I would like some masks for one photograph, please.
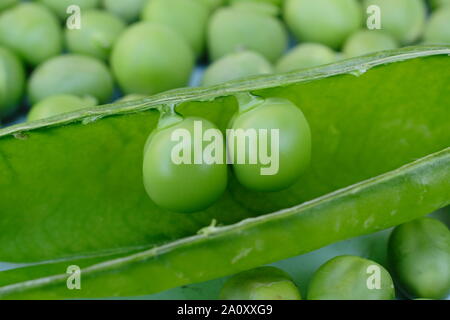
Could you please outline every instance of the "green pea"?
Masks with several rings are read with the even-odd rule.
[[[394,274],[402,287],[409,295],[414,297],[436,299],[445,298],[450,292],[450,231],[444,224],[437,220],[429,218],[421,218],[399,226],[395,228],[390,237],[388,247],[388,255]]]
[[[301,295],[297,287],[289,275],[282,270],[274,267],[261,267],[254,269],[239,273],[228,279],[221,291],[220,295],[220,299],[225,300],[301,300]]]
[[[370,260],[354,256],[339,256],[330,260],[321,266],[314,274],[310,281],[307,296],[308,300],[391,300],[395,298],[395,291],[392,279],[388,271],[382,266]]]
[[[132,101],[141,100],[148,97],[148,96],[140,94],[130,94],[123,97],[116,101],[119,102],[125,102]]]
[[[280,7],[281,7],[284,0],[229,0],[229,3],[233,5],[239,3],[257,2],[258,3],[266,3]]]
[[[147,2],[147,0],[103,0],[103,5],[106,10],[112,13],[129,23],[138,20],[142,10]]]
[[[163,121],[155,131],[149,137],[144,150],[143,172],[144,186],[149,196],[157,206],[170,211],[180,213],[191,213],[205,210],[219,199],[225,191],[227,183],[227,168],[225,158],[225,151],[219,162],[209,164],[206,157],[198,164],[194,162],[195,152],[195,127],[201,125],[203,133],[212,130],[219,135],[223,145],[223,138],[221,133],[214,124],[204,119],[192,117],[184,119],[177,116],[170,116],[168,120]],[[180,154],[175,150],[180,144],[186,147],[192,155],[187,163],[180,163],[174,160],[173,154]],[[173,138],[175,134],[190,134],[189,141],[178,141]],[[203,142],[199,144],[205,151],[209,142]]]
[[[22,59],[27,63],[34,66],[39,64],[52,57],[61,53],[62,49],[62,31],[58,21],[48,9],[41,5],[32,3],[22,3],[2,13],[0,17],[0,44],[5,46],[14,51]]]
[[[449,6],[450,4],[450,0],[430,0],[430,3],[433,9],[439,8],[445,6]]]
[[[78,29],[67,29],[65,34],[68,50],[73,53],[89,55],[102,60],[106,60],[109,58],[113,45],[119,36],[125,29],[125,23],[115,16],[107,12],[95,9],[83,12],[82,19],[82,28]]]
[[[47,118],[62,114],[71,112],[79,110],[84,108],[96,106],[97,102],[95,98],[91,97],[85,97],[83,98],[72,95],[62,94],[64,95],[57,95],[48,97],[44,99],[40,102],[33,106],[28,116],[28,121],[33,121]]]
[[[426,8],[423,0],[364,0],[364,9],[371,5],[375,5],[379,7],[381,11],[381,29],[386,32],[391,34],[400,43],[404,45],[409,44],[417,40],[421,35],[423,31],[426,17]]]
[[[43,4],[53,11],[60,19],[66,19],[71,14],[67,13],[67,9],[72,5],[75,5],[79,7],[83,13],[84,10],[93,9],[99,7],[100,0],[35,0]],[[127,2],[130,0],[126,0]]]
[[[276,72],[288,72],[308,68],[322,65],[334,62],[337,60],[337,56],[336,52],[324,45],[316,43],[303,43],[294,48],[279,60],[276,66]]]
[[[11,52],[7,48],[0,47],[0,121],[5,116],[10,115],[15,109],[23,96],[25,85],[25,73],[24,68],[20,60]]]
[[[210,11],[211,12],[215,10],[221,6],[224,5],[225,1],[226,0],[196,0],[208,8]]]
[[[19,0],[2,0],[0,3],[0,11],[7,9],[19,3]]]
[[[79,96],[93,96],[101,103],[107,103],[113,94],[113,79],[106,65],[100,61],[91,57],[72,54],[55,57],[49,60],[34,70],[29,81],[29,97],[33,105],[47,97],[59,94],[71,94]]]
[[[258,12],[251,12],[234,7],[219,8],[213,15],[210,22],[208,35],[210,59],[216,60],[228,54],[244,49],[258,52],[271,62],[275,62],[283,53],[287,47],[287,32],[279,20],[271,15]]]
[[[343,50],[345,56],[349,58],[363,55],[379,51],[394,49],[399,47],[397,41],[389,34],[380,30],[360,30],[349,37],[344,45]]]
[[[202,83],[205,86],[213,85],[233,80],[256,75],[267,74],[273,73],[273,69],[271,65],[264,57],[257,53],[250,51],[239,52],[230,54],[218,60],[209,66],[205,72]]]
[[[335,49],[341,47],[347,37],[361,27],[363,19],[362,9],[360,3],[356,0],[287,0],[284,7],[284,17],[287,24],[290,29],[299,41],[308,42],[316,42],[321,43]]]
[[[424,42],[428,44],[450,44],[450,5],[437,10],[433,12],[431,16],[426,27],[424,37]]]
[[[273,16],[276,16],[280,14],[280,7],[277,6],[269,2],[247,1],[238,1],[233,4],[233,8],[240,10],[246,10],[250,12],[257,13],[265,14]]]
[[[258,191],[277,191],[285,189],[297,182],[309,165],[311,156],[311,134],[309,125],[301,110],[294,104],[288,100],[280,98],[270,98],[268,99],[251,100],[247,103],[240,101],[240,113],[233,119],[230,126],[235,135],[229,138],[232,144],[228,143],[230,156],[233,161],[233,170],[239,183],[248,189]],[[271,155],[271,161],[263,160],[261,155],[264,149]],[[242,133],[248,133],[249,137],[255,136],[256,130],[256,139],[242,138]],[[252,163],[250,159],[258,159]],[[267,147],[263,148],[265,142]],[[270,162],[269,164],[263,162]]]
[[[194,65],[194,56],[192,50],[180,36],[169,28],[163,25],[149,22],[140,22],[130,27],[120,36],[113,49],[111,57],[111,63],[112,69],[120,86],[125,94],[136,93],[150,95],[167,90],[185,86],[187,85]]]
[[[145,7],[142,13],[143,20],[166,25],[179,34],[187,41],[197,56],[203,52],[205,46],[206,30],[209,14],[208,8],[195,0],[151,0]]]

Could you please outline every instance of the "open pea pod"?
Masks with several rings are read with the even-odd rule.
[[[212,279],[314,250],[331,243],[391,227],[429,213],[450,203],[450,142],[448,93],[450,89],[450,75],[443,71],[450,67],[450,47],[417,47],[367,56],[290,74],[259,77],[208,88],[175,90],[140,101],[100,107],[47,120],[3,129],[0,134],[0,261],[17,262],[42,262],[38,265],[0,273],[0,296],[26,298],[60,298],[126,296],[152,293],[186,284]],[[201,116],[225,129],[238,106],[233,94],[249,91],[257,96],[286,98],[300,106],[311,126],[313,151],[312,166],[296,184],[287,190],[268,194],[245,191],[233,178],[224,197],[207,211],[189,215],[170,213],[155,206],[144,192],[141,173],[143,147],[147,137],[155,127],[159,116],[157,106],[174,104],[179,114]],[[74,264],[82,267],[82,290],[67,290],[65,268]],[[214,219],[221,227],[207,227]]]

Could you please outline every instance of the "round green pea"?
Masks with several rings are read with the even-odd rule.
[[[370,260],[354,256],[339,256],[330,260],[321,266],[314,274],[309,284],[307,296],[308,300],[391,300],[395,298],[395,291],[392,279],[388,271],[382,266]]]
[[[249,190],[260,191],[279,191],[287,188],[296,183],[309,166],[311,155],[311,134],[309,125],[302,111],[294,104],[288,100],[280,98],[269,98],[256,103],[251,102],[248,106],[240,105],[241,112],[232,120],[230,128],[237,134],[230,138],[229,153],[233,161],[233,171],[239,183]],[[261,157],[261,145],[266,141],[268,153],[272,155],[272,164],[264,164]],[[237,133],[246,132],[250,134],[256,131],[258,137],[253,142],[242,139]],[[257,159],[256,163],[251,163],[249,159]],[[264,131],[267,137],[260,133],[260,129]],[[239,156],[246,161],[239,161]],[[278,147],[275,145],[278,140]]]
[[[20,60],[11,52],[7,48],[0,47],[0,121],[5,116],[10,115],[15,109],[23,96],[25,87],[25,70]]]
[[[0,11],[7,9],[19,3],[19,0],[2,0],[0,3]]]
[[[184,119],[177,117],[162,125],[151,134],[146,144],[144,151],[143,172],[144,186],[151,200],[160,207],[176,213],[191,213],[205,210],[217,201],[225,191],[227,184],[227,168],[224,149],[220,163],[208,163],[206,156],[198,164],[194,162],[195,152],[195,127],[200,124],[204,133],[210,129],[218,134],[222,135],[214,124],[204,119],[192,117]],[[180,143],[188,148],[191,155],[188,163],[179,163],[173,155],[182,153],[175,151]],[[173,138],[177,134],[189,134],[189,141],[179,141]],[[211,142],[202,141],[200,145],[203,152]]]
[[[143,20],[166,25],[183,37],[191,47],[197,56],[203,52],[205,46],[206,34],[206,30],[209,14],[208,8],[195,0],[151,0],[144,8],[142,15]]]
[[[105,11],[94,9],[83,12],[82,19],[82,27],[79,29],[67,29],[65,33],[67,47],[70,52],[75,53],[88,55],[103,60],[107,60],[109,57],[113,46],[118,37],[125,29],[125,23],[119,18]]]
[[[217,60],[224,56],[242,49],[258,52],[271,62],[275,62],[283,53],[287,47],[287,33],[281,22],[275,17],[269,14],[265,14],[260,12],[251,12],[247,10],[241,10],[237,7],[219,8],[213,15],[210,22],[208,34],[209,48],[209,52],[211,60]]]
[[[427,24],[424,36],[424,42],[428,44],[450,44],[450,5],[437,10],[433,12]]]
[[[268,2],[248,1],[238,1],[233,4],[233,8],[240,10],[246,10],[254,13],[258,13],[270,15],[275,16],[279,15],[280,11],[280,7],[279,7]]]
[[[349,37],[346,42],[343,48],[344,55],[349,58],[363,55],[379,51],[395,49],[399,47],[397,41],[389,34],[380,30],[360,30]]]
[[[362,26],[363,18],[363,13],[359,1],[355,0],[287,0],[284,7],[284,11],[283,15],[288,26],[298,40],[304,42],[314,42],[321,43],[335,49],[340,48],[348,36],[357,30]]]
[[[202,82],[202,85],[207,86],[212,85],[256,75],[267,74],[273,73],[273,69],[270,63],[260,54],[250,51],[239,52],[230,54],[218,60],[210,65],[205,72]]]
[[[103,0],[103,5],[106,10],[113,14],[114,14],[129,23],[138,20],[142,10],[147,2],[147,0]]]
[[[4,12],[0,16],[0,44],[9,48],[28,64],[35,66],[54,56],[60,54],[62,50],[62,30],[56,17],[45,7],[41,5],[33,3],[22,3]]]
[[[166,26],[149,22],[140,22],[130,27],[120,36],[113,49],[111,57],[111,64],[113,72],[120,86],[125,94],[133,93],[150,95],[171,89],[182,87],[187,85],[194,65],[194,55],[191,49],[184,40],[175,32]]]
[[[231,4],[234,4],[250,2],[265,3],[273,5],[280,7],[282,6],[284,0],[229,0],[230,5]]]
[[[71,13],[67,13],[67,9],[73,5],[78,6],[81,10],[81,14],[83,14],[84,10],[93,9],[99,7],[100,0],[35,0],[43,4],[53,11],[60,19],[65,19],[69,17]],[[130,0],[126,0],[127,2]]]
[[[337,61],[337,54],[335,51],[324,45],[316,43],[303,43],[294,48],[279,60],[276,66],[276,71],[281,73],[282,72],[288,72],[322,65],[331,63]]]
[[[412,297],[436,299],[445,298],[450,292],[450,232],[446,225],[437,220],[429,218],[422,218],[404,224],[395,228],[390,237],[388,247],[388,257],[395,276],[404,290]]]
[[[113,79],[106,65],[97,59],[91,57],[80,55],[70,54],[56,57],[49,60],[34,70],[29,81],[29,97],[33,105],[47,97],[59,94],[71,94],[79,96],[93,96],[101,103],[105,103],[109,101],[113,92]]]
[[[76,111],[84,108],[96,106],[97,102],[95,98],[91,97],[83,97],[83,98],[72,95],[62,94],[64,95],[57,95],[46,98],[40,102],[33,106],[28,116],[28,121],[31,121],[43,119],[70,112]]]
[[[364,0],[364,9],[371,5],[375,5],[379,7],[381,11],[381,30],[382,30],[392,35],[400,44],[404,45],[409,44],[417,40],[421,35],[423,31],[426,17],[426,7],[423,0]]]
[[[195,0],[207,7],[210,11],[211,12],[215,10],[221,6],[222,6],[225,4],[225,0]]]
[[[227,280],[220,293],[220,299],[225,300],[301,300],[301,295],[297,287],[289,275],[282,270],[274,267],[260,267],[252,270],[245,271],[235,275]]]

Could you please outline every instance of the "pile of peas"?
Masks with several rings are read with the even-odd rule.
[[[20,115],[36,107],[38,111],[28,113],[28,120],[32,121],[97,105],[118,101],[129,95],[143,97],[164,91],[189,85],[213,85],[250,76],[293,71],[330,63],[342,59],[413,44],[450,44],[450,5],[449,0],[181,0],[3,0],[0,4],[0,57],[1,71],[0,122],[4,125],[21,122]],[[370,30],[366,27],[367,7],[377,5],[382,13],[381,30]],[[203,76],[199,80],[196,65],[201,67]],[[78,29],[74,23],[78,19],[81,23]],[[79,16],[73,5],[82,10]],[[65,99],[54,98],[63,95]]]
[[[446,225],[436,219],[428,218],[421,218],[397,227],[391,233],[386,250],[388,258],[386,267],[368,259],[349,255],[337,256],[326,262],[317,269],[311,278],[307,287],[307,300],[388,300],[395,299],[397,293],[412,299],[442,299],[447,297],[450,292],[450,232]],[[227,300],[302,300],[299,289],[292,278],[279,268],[266,266],[242,272],[233,276],[226,281],[220,293],[220,298]]]

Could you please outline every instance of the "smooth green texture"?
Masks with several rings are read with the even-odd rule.
[[[127,296],[153,293],[190,283],[194,283],[228,275],[310,251],[343,239],[380,230],[422,216],[438,204],[449,203],[443,192],[449,189],[450,147],[442,152],[431,155],[402,168],[303,205],[284,211],[250,220],[229,227],[205,229],[201,235],[163,246],[147,250],[134,254],[137,248],[129,248],[130,255],[117,259],[107,260],[106,253],[91,256],[91,258],[104,259],[102,263],[94,263],[82,268],[83,290],[67,290],[65,269],[69,265],[87,265],[82,257],[48,264],[47,269],[40,265],[24,270],[0,273],[0,283],[7,285],[0,288],[0,296],[9,299],[54,299],[84,297]],[[373,255],[380,243],[369,244],[367,250]],[[31,282],[19,282],[33,275],[35,279],[39,273],[44,277]],[[411,202],[420,198],[422,194],[432,195],[425,201]],[[415,184],[423,179],[430,184]],[[362,215],[360,210],[360,205],[367,209]],[[382,200],[383,206],[373,206]],[[198,261],[203,262],[200,269]],[[353,220],[358,214],[358,221]],[[16,277],[11,279],[11,274]]]
[[[275,5],[281,7],[282,4],[284,0],[229,0],[227,1],[231,4],[243,3],[250,2],[263,3],[267,3],[273,5]]]
[[[205,210],[216,202],[223,194],[227,185],[227,168],[223,136],[219,129],[212,123],[203,119],[194,117],[189,117],[185,119],[179,119],[174,123],[170,121],[171,125],[159,128],[151,134],[144,150],[143,169],[144,186],[150,198],[159,206],[172,212],[185,213],[191,213]],[[208,164],[209,157],[206,157],[206,149],[212,141],[201,141],[201,164],[194,161],[199,155],[195,151],[196,139],[203,139],[202,135],[196,138],[195,123],[200,124],[204,134],[209,130],[215,130],[220,136],[222,151],[222,156],[219,163]],[[180,143],[190,151],[189,163],[178,164],[174,158],[174,151]],[[175,140],[174,135],[184,133],[189,134],[189,139]],[[177,155],[184,156],[184,151],[179,151]]]
[[[54,56],[60,54],[62,50],[62,31],[58,20],[48,9],[41,5],[33,3],[22,3],[2,13],[0,17],[0,44],[10,48],[28,64],[35,66]]]
[[[330,260],[324,264],[316,271],[311,280],[308,287],[308,300],[391,300],[395,298],[395,293],[393,281],[389,273],[384,267],[373,261],[359,257],[353,256],[339,256]],[[372,279],[375,277],[379,277],[379,283]]]
[[[445,6],[450,6],[450,0],[431,0],[429,1],[433,9],[439,8]]]
[[[311,131],[307,120],[298,106],[286,99],[278,98],[269,98],[249,109],[244,105],[239,105],[243,110],[234,118],[230,126],[234,131],[252,132],[252,130],[258,130],[258,140],[262,137],[260,130],[266,130],[267,153],[273,155],[277,153],[279,158],[272,158],[271,163],[265,164],[260,156],[262,147],[260,139],[256,142],[256,146],[247,138],[243,139],[237,134],[231,141],[234,147],[229,153],[233,155],[233,171],[237,179],[245,188],[256,191],[271,192],[283,190],[298,182],[300,177],[309,166],[311,158]],[[273,144],[273,129],[278,131],[279,147]],[[245,163],[240,163],[241,154],[245,156]],[[248,162],[253,158],[257,160],[256,165]]]
[[[192,49],[197,56],[201,55],[205,49],[206,31],[209,14],[208,8],[196,0],[152,0],[147,3],[142,12],[142,20],[161,24],[165,25],[182,36]]]
[[[8,116],[17,107],[19,102],[23,96],[25,87],[25,70],[20,60],[11,52],[7,48],[0,47],[0,121],[4,116]]]
[[[228,54],[244,49],[254,51],[259,53],[266,57],[270,62],[275,62],[283,53],[287,47],[287,33],[281,22],[276,18],[268,14],[264,14],[259,12],[251,12],[234,7],[220,8],[213,15],[210,21],[208,33],[208,40],[210,59],[216,60]]]
[[[381,177],[377,176],[449,146],[448,110],[444,94],[450,80],[444,71],[449,65],[449,47],[407,49],[344,61],[322,68],[284,75],[266,76],[211,88],[185,89],[153,96],[137,104],[132,102],[86,110],[39,123],[29,123],[3,129],[0,133],[0,169],[4,174],[0,184],[0,242],[10,244],[0,247],[2,261],[38,261],[66,257],[71,262],[81,253],[95,255],[136,246],[167,245],[134,257],[87,270],[83,290],[76,292],[66,290],[64,273],[61,291],[49,283],[49,290],[29,292],[41,297],[135,295],[144,294],[231,274],[319,248],[333,242],[390,227],[419,217],[448,204],[449,174],[449,151],[444,151]],[[181,104],[176,108],[183,116],[200,116],[213,122],[224,130],[238,107],[232,94],[249,91],[262,96],[287,98],[300,106],[311,126],[314,145],[312,167],[299,184],[285,191],[269,194],[247,192],[232,180],[223,199],[205,212],[190,215],[172,214],[157,207],[149,200],[142,185],[142,149],[148,136],[156,125],[159,115],[154,107],[163,104]],[[204,236],[187,241],[168,244],[174,240],[192,235],[216,218],[218,225],[228,225],[249,217],[300,204],[309,200],[313,201],[281,213],[264,216],[216,233],[214,228],[204,229]],[[194,261],[211,261],[200,269]],[[355,185],[334,195],[329,193],[351,185]],[[34,154],[33,162],[28,161],[30,152]]]
[[[351,35],[347,40],[344,45],[343,50],[344,55],[348,58],[354,57],[379,51],[395,49],[399,47],[397,41],[389,34],[385,32],[378,30],[365,30],[363,29]]]
[[[257,13],[266,14],[274,16],[276,16],[280,14],[280,8],[277,6],[267,2],[253,1],[238,1],[234,3],[233,4],[233,8],[240,10],[246,10],[250,12]]]
[[[303,43],[298,45],[292,49],[277,62],[276,67],[276,72],[288,72],[322,65],[331,63],[337,60],[336,55],[338,54],[331,49],[323,45],[316,43]]]
[[[360,2],[356,0],[286,0],[283,16],[289,28],[300,42],[317,42],[336,49],[340,47],[348,36],[362,26],[363,18]]]
[[[33,104],[38,102],[47,97],[58,94],[71,94],[81,96],[89,95],[94,97],[101,103],[105,103],[109,101],[113,92],[113,79],[106,65],[100,61],[94,58],[86,56],[73,54],[69,54],[56,57],[49,60],[34,70],[29,80],[28,92],[29,98]]]
[[[273,73],[273,66],[261,55],[251,51],[243,51],[241,52],[233,53],[229,54],[214,62],[207,68],[203,76],[202,83],[203,86],[208,86],[223,83],[232,80],[240,79],[251,76]]]
[[[220,300],[301,300],[301,294],[289,275],[282,270],[274,267],[260,267],[254,269],[242,272],[228,279],[221,291],[220,296]]]
[[[447,226],[441,222],[437,220],[429,218],[421,218],[402,225],[395,228],[389,240],[389,244],[388,251],[390,264],[394,273],[403,289],[411,296],[417,298],[443,299],[450,293],[450,232]]]
[[[13,6],[19,3],[19,0],[2,0],[2,2],[0,4],[0,11],[4,10]]]
[[[47,118],[66,113],[75,111],[83,108],[92,107],[97,105],[96,99],[91,97],[87,97],[81,98],[76,96],[70,95],[54,95],[56,96],[51,96],[34,105],[28,115],[28,121],[33,121]]]
[[[434,11],[427,23],[424,36],[424,42],[428,44],[450,44],[450,6]]]
[[[140,94],[130,94],[123,97],[116,101],[119,102],[125,102],[132,101],[141,100],[145,98],[148,98],[148,96]]]
[[[126,95],[132,93],[149,95],[176,88],[186,86],[188,82],[191,72],[194,66],[194,55],[190,48],[180,36],[166,26],[148,22],[140,22],[132,26],[126,30],[115,44],[111,58],[111,64],[113,72],[120,86]]]
[[[68,50],[72,53],[88,55],[103,60],[108,60],[113,46],[120,35],[125,29],[125,23],[119,18],[107,12],[98,10],[90,10],[83,12],[81,29],[66,29],[65,34],[66,43]]]
[[[100,0],[34,0],[43,4],[53,11],[59,18],[65,20],[70,16],[67,12],[68,7],[72,5],[77,5],[81,10],[81,14],[85,10],[93,9],[98,7],[100,3]],[[125,0],[128,1],[130,0]]]
[[[103,0],[103,7],[108,11],[114,14],[122,19],[127,22],[133,22],[137,20],[140,16],[142,10],[147,2],[147,0]]]
[[[363,0],[364,11],[369,5],[375,5],[379,7],[381,11],[381,29],[395,37],[398,42],[403,45],[411,44],[415,41],[422,35],[426,18],[426,11],[425,2],[422,0]]]

